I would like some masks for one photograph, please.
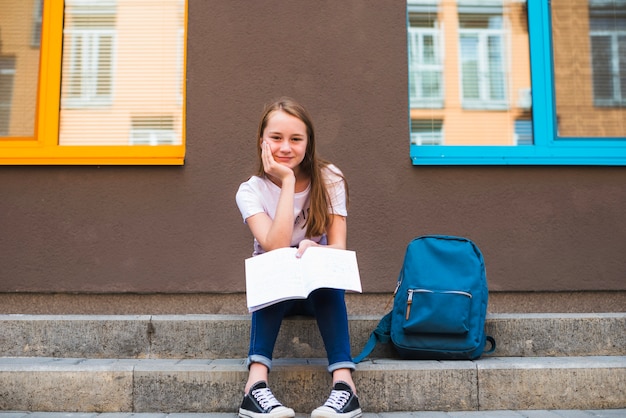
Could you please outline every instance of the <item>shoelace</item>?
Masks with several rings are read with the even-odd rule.
[[[281,406],[282,404],[275,398],[273,394],[269,388],[258,388],[260,389],[252,390],[252,394],[259,403],[264,410],[266,410],[274,406]]]
[[[337,410],[341,410],[343,408],[350,398],[350,394],[348,391],[332,390],[330,395],[328,399],[324,405],[331,407]]]

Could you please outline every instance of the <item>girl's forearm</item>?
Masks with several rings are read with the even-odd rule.
[[[327,232],[328,246],[332,248],[341,249],[347,249],[347,224],[345,216],[336,215],[332,215],[332,219]]]
[[[295,183],[295,179],[292,180],[283,180],[281,191],[278,202],[275,216],[266,236],[266,245],[262,247],[268,251],[279,248],[288,247],[291,243],[291,239],[295,220],[294,215]]]

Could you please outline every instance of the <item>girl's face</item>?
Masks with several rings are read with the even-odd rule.
[[[281,110],[278,110],[271,113],[268,118],[266,126],[260,139],[260,143],[267,142],[270,146],[271,152],[273,157],[276,162],[292,169],[297,174],[300,165],[306,154],[308,139],[306,124],[300,119]]]

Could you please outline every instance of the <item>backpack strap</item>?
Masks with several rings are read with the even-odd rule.
[[[388,312],[380,321],[376,329],[372,332],[368,340],[360,354],[353,358],[353,362],[356,364],[360,362],[369,355],[374,349],[377,343],[387,343],[390,341],[391,323],[392,312]]]

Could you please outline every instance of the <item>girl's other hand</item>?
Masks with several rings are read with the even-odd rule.
[[[306,239],[301,241],[298,247],[298,249],[296,253],[296,258],[300,258],[306,250],[307,248],[312,247],[319,246],[319,244],[311,240]]]

